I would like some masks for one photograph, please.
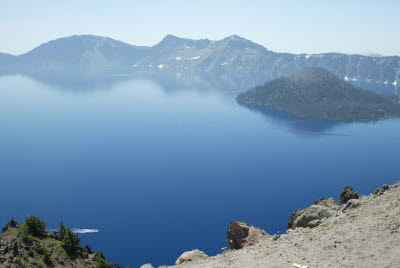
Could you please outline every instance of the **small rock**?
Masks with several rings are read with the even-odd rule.
[[[382,186],[382,190],[385,191],[389,190],[390,186],[389,188],[389,185],[385,184]]]
[[[341,192],[338,204],[345,204],[351,199],[358,199],[359,197],[356,191],[354,191],[352,186],[346,186],[342,192]]]
[[[312,228],[319,226],[321,224],[321,220],[317,219],[315,220],[313,220],[308,223],[308,225],[311,229]]]
[[[337,206],[337,205],[333,198],[321,198],[321,199],[314,201],[314,205],[318,205],[322,206],[331,207]]]
[[[271,238],[271,235],[267,234],[265,231],[255,227],[254,226],[250,226],[243,222],[239,221],[231,221],[231,224],[227,230],[227,241],[231,248],[232,249],[240,249],[256,243],[257,241]]]
[[[195,250],[185,252],[179,257],[175,263],[176,265],[181,264],[188,261],[192,261],[204,259],[207,259],[208,257],[204,252],[196,249],[193,249]]]
[[[349,200],[343,209],[343,211],[351,209],[359,208],[357,207],[361,206],[361,201],[356,199],[352,199],[350,200]]]
[[[153,264],[147,263],[149,264],[145,264],[140,267],[141,268],[155,268],[151,265]]]

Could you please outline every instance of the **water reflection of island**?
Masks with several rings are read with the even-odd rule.
[[[254,112],[261,114],[266,117],[270,120],[275,124],[288,128],[299,133],[296,134],[320,133],[329,134],[328,131],[347,123],[341,122],[312,119],[305,119],[296,117],[288,113],[272,109],[264,106],[252,105],[243,103],[239,103],[239,105]]]

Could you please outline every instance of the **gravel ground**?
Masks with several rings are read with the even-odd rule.
[[[361,267],[400,267],[400,183],[380,196],[360,196],[361,206],[344,212],[340,211],[335,212],[333,216],[324,220],[321,225],[313,229],[305,228],[298,228],[282,236],[276,241],[271,240],[261,241],[254,245],[240,250],[231,250],[216,256],[203,260],[188,262],[172,267],[199,268],[238,267],[242,268],[261,267]]]

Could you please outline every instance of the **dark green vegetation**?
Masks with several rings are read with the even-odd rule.
[[[46,230],[47,223],[43,220],[35,216],[31,216],[26,219],[24,224],[20,224],[12,219],[2,230],[0,236],[0,267],[56,267],[60,266],[67,267],[92,267],[97,268],[119,267],[118,265],[109,263],[101,252],[93,252],[89,246],[81,247],[80,244],[81,240],[69,227],[65,227],[61,221],[59,231],[51,233]]]
[[[237,102],[242,103],[260,105],[287,112],[301,118],[309,118],[342,121],[375,121],[385,119],[391,116],[400,116],[400,106],[398,103],[398,97],[394,95],[382,95],[358,88],[340,79],[328,71],[322,68],[303,67],[288,75],[283,77],[266,83],[262,86],[258,86],[243,93],[237,97]]]

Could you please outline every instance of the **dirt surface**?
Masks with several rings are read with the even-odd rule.
[[[321,225],[312,229],[306,228],[297,228],[283,235],[277,240],[260,241],[254,245],[238,250],[229,250],[219,255],[203,260],[188,262],[173,267],[199,268],[238,267],[242,268],[261,267],[361,267],[400,267],[400,182],[380,195],[360,196],[360,207],[334,212],[332,216],[323,220]]]

